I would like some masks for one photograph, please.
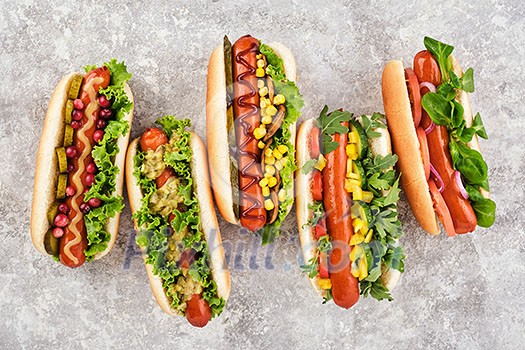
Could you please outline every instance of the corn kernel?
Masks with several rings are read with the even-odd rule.
[[[363,198],[362,200],[367,203],[370,203],[373,199],[374,197],[372,192],[368,191],[362,191]]]
[[[266,124],[261,124],[260,123],[259,128],[264,129],[266,129]]]
[[[280,202],[284,202],[286,200],[286,196],[287,192],[286,189],[283,188],[279,190],[278,194],[278,198]]]
[[[289,149],[288,148],[286,145],[280,145],[276,148],[284,155],[287,151],[288,152]]]
[[[269,197],[270,195],[270,188],[266,186],[267,187],[263,187],[262,189],[262,193],[264,197]],[[266,179],[265,177],[264,179]]]
[[[256,57],[256,59],[262,59],[263,55],[261,54],[257,54]]]
[[[274,104],[279,105],[284,103],[285,102],[285,98],[284,95],[280,94],[276,94],[278,95],[275,95],[274,100]]]
[[[273,153],[272,149],[268,148],[264,151],[264,155],[267,156],[271,156]]]
[[[269,210],[273,210],[275,207],[275,206],[271,199],[266,199],[264,203],[264,205],[265,209],[269,211]]]
[[[326,160],[322,154],[320,154],[318,160],[314,166],[314,168],[320,171],[322,171],[326,165]]]
[[[265,168],[265,172],[271,175],[271,176],[275,175],[275,168],[271,165],[266,165]]]
[[[277,184],[277,179],[273,176],[268,179],[268,185],[270,188],[276,186]]]
[[[273,105],[269,105],[268,107],[267,105],[266,111],[267,115],[272,116],[272,117],[276,115],[277,114],[277,110]]]
[[[354,246],[363,242],[364,241],[364,237],[358,232],[356,232],[351,238],[349,244],[350,246]],[[352,259],[352,261],[355,261],[357,259]],[[352,252],[351,255],[350,255],[352,258]],[[354,250],[351,251],[353,252]]]
[[[259,95],[263,97],[267,95],[268,93],[268,87],[265,86],[259,89]]]
[[[362,246],[359,244],[352,247],[350,255],[350,260],[353,262],[357,260],[364,254],[364,250]]]
[[[351,272],[352,276],[354,276],[356,278],[360,277],[359,276],[359,269],[357,263],[353,262],[355,263],[352,263],[351,268]]]
[[[257,86],[260,89],[264,87],[265,85],[265,84],[264,80],[260,79],[258,79]]]
[[[263,59],[261,58],[262,59],[258,59],[257,62],[257,67],[262,68],[264,67],[265,63]]]
[[[276,159],[280,159],[284,156],[283,155],[277,148],[273,150],[273,155],[275,158]]]
[[[348,133],[349,138],[348,142],[351,143],[355,144],[357,143],[359,139],[358,136],[357,131],[352,131]]]
[[[360,187],[357,186],[353,188],[353,200],[356,201],[361,201],[363,199],[363,195],[362,191]],[[350,180],[353,181],[355,180]]]
[[[319,288],[325,290],[331,289],[332,286],[331,281],[329,278],[320,278],[317,283],[318,283]]]
[[[263,188],[267,186],[268,186],[268,180],[267,178],[263,178],[263,179],[259,181],[259,185]]]
[[[271,165],[275,164],[275,158],[272,156],[266,156],[264,162],[265,160],[265,164],[267,164]]]
[[[359,279],[360,281],[367,277],[368,275],[368,270],[367,261],[365,257],[360,258],[358,263],[359,273]]]
[[[369,243],[370,242],[372,238],[373,230],[371,229],[370,228],[364,240],[365,243]]]
[[[277,160],[274,165],[277,170],[279,171],[283,169],[284,168],[284,164],[283,159],[279,159],[281,160]]]
[[[262,117],[261,122],[264,124],[271,124],[272,122],[272,117],[266,115]]]
[[[261,98],[260,101],[260,108],[262,109],[261,111],[261,115],[263,115],[263,111],[267,106],[267,102],[265,98]],[[265,113],[264,115],[266,115]]]
[[[354,232],[358,232],[363,226],[363,220],[362,220],[359,218],[354,218],[352,222],[354,228]]]
[[[265,145],[266,144],[262,141],[259,141],[258,144],[258,148],[260,149],[264,149]]]
[[[264,177],[269,179],[269,177],[270,179],[273,175],[267,172],[265,172],[264,175]]]
[[[264,128],[262,128],[258,127],[260,128],[255,128],[253,134],[256,139],[260,139],[264,137],[266,134],[266,129]]]
[[[259,77],[263,77],[265,76],[265,72],[263,68],[257,68],[256,71],[256,76]]]

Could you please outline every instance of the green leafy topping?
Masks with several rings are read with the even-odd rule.
[[[322,144],[323,154],[328,154],[335,150],[338,146],[337,142],[333,141],[332,136],[337,133],[348,133],[349,130],[348,127],[341,124],[342,122],[349,121],[353,116],[353,114],[349,112],[338,110],[328,113],[328,106],[325,105],[320,114],[317,120],[320,130],[322,137]]]
[[[311,159],[307,161],[306,161],[301,170],[303,174],[309,174],[317,163],[317,159]]]
[[[103,64],[109,69],[111,76],[110,84],[107,88],[98,90],[100,94],[113,101],[111,108],[115,117],[109,121],[104,131],[104,138],[92,149],[92,156],[98,170],[93,184],[85,195],[84,201],[94,198],[100,199],[102,203],[98,208],[93,208],[84,218],[87,233],[88,245],[84,253],[87,261],[91,261],[97,253],[104,251],[107,247],[111,236],[105,229],[108,219],[113,217],[123,209],[123,198],[114,194],[116,189],[116,176],[120,170],[115,164],[115,158],[120,150],[117,144],[120,137],[125,135],[129,132],[130,126],[128,121],[124,120],[125,115],[131,112],[133,104],[124,90],[124,84],[131,78],[131,74],[127,72],[124,62],[119,63],[114,59]],[[98,67],[90,65],[85,67],[86,73]]]
[[[329,253],[332,248],[332,244],[328,235],[322,235],[317,241],[317,248],[314,256],[309,260],[307,264],[301,266],[303,272],[307,273],[309,278],[313,278],[318,275],[319,261],[319,255],[322,253]]]
[[[191,164],[192,152],[190,146],[190,133],[184,129],[192,124],[189,119],[179,120],[172,116],[165,116],[155,122],[163,127],[170,140],[170,152],[166,151],[163,159],[167,166],[172,167],[181,185],[177,188],[178,194],[185,200],[173,211],[174,219],[169,223],[167,217],[151,213],[149,209],[150,198],[157,190],[155,181],[144,176],[140,170],[146,153],[139,151],[135,157],[135,168],[133,173],[143,193],[142,206],[133,216],[140,228],[136,239],[137,243],[143,250],[146,256],[146,263],[152,265],[154,274],[161,278],[165,292],[171,303],[172,308],[184,314],[185,310],[180,292],[175,288],[184,271],[168,253],[169,247],[169,240],[172,234],[172,230],[177,233],[187,230],[182,242],[184,250],[193,249],[196,253],[196,258],[187,271],[188,276],[196,283],[200,284],[203,290],[202,297],[209,303],[213,317],[221,313],[225,304],[225,300],[218,296],[216,283],[213,279],[210,264],[209,249],[202,230],[200,218],[200,209],[198,201],[193,190],[193,180],[191,172]]]
[[[475,115],[472,126],[467,128],[464,118],[464,109],[456,100],[457,91],[474,92],[474,80],[472,68],[467,69],[462,77],[458,77],[451,68],[450,57],[454,47],[425,36],[424,42],[425,46],[431,53],[437,61],[442,74],[442,83],[437,89],[436,93],[430,92],[424,95],[421,100],[422,106],[434,123],[447,127],[450,138],[449,148],[454,168],[460,172],[463,180],[467,187],[476,188],[478,193],[482,189],[489,190],[488,177],[488,167],[480,152],[469,147],[469,145],[475,134],[487,140],[488,137],[479,112]],[[479,226],[488,227],[494,222],[496,206],[494,202],[486,199],[481,196],[470,196],[470,200],[474,209]]]

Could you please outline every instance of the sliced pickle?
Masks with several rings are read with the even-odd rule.
[[[57,161],[58,163],[59,173],[66,173],[67,171],[67,159],[65,149],[64,147],[58,147],[57,149],[56,147]]]
[[[53,229],[51,229],[45,234],[44,241],[44,246],[47,253],[53,256],[58,256],[59,254],[59,239],[55,238],[53,234]]]
[[[47,212],[47,218],[50,225],[54,225],[54,219],[58,213],[58,209],[59,203],[55,202],[53,202],[50,206]]]
[[[72,145],[73,141],[73,135],[74,131],[72,127],[71,126],[66,124],[65,127],[64,137],[63,146],[66,147]],[[64,154],[65,156],[65,153]]]
[[[75,75],[72,80],[71,83],[69,91],[68,98],[73,100],[77,98],[79,94],[80,88],[82,84],[83,78],[81,75]]]
[[[70,124],[72,120],[72,113],[74,109],[73,100],[69,99],[68,99],[66,103],[65,114],[65,119],[64,117],[65,123]]]
[[[66,174],[59,174],[58,179],[56,194],[56,197],[57,199],[61,199],[65,198],[67,183],[68,175]]]

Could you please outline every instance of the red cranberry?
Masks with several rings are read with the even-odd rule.
[[[90,199],[89,199],[88,203],[90,207],[95,208],[99,207],[101,204],[101,200],[98,198],[92,198]]]
[[[82,125],[80,121],[74,120],[72,121],[71,122],[71,127],[76,130],[77,129],[79,129],[81,125]]]
[[[69,210],[69,208],[67,204],[65,203],[63,203],[58,206],[58,211],[65,214],[68,214]]]
[[[93,163],[89,163],[86,167],[86,171],[91,174],[95,174],[97,171],[97,169],[95,163],[91,162]]]
[[[94,141],[98,143],[101,142],[104,136],[104,131],[102,130],[96,130],[93,135],[93,137]]]
[[[73,102],[74,108],[77,110],[82,110],[84,107],[84,105],[81,99],[75,99]]]
[[[111,106],[112,102],[105,97],[107,96],[101,95],[98,98],[99,105],[103,108],[109,108]]]
[[[105,108],[100,111],[100,117],[106,119],[110,118],[112,115],[112,111],[109,109]]]
[[[55,226],[60,227],[62,228],[67,226],[69,224],[69,220],[67,216],[65,214],[61,213],[60,213],[54,218],[54,222]]]
[[[84,203],[86,202],[82,203],[81,203],[79,207],[82,212],[83,213],[85,214],[89,213],[89,212],[91,208],[88,203]]]
[[[92,186],[94,182],[95,179],[95,175],[93,174],[87,174],[85,178],[85,182],[86,186]]]
[[[85,193],[89,192],[89,188],[85,188],[83,192],[83,194],[87,194]]]
[[[61,238],[64,234],[64,230],[62,229],[63,228],[57,227],[53,229],[52,233],[55,238]]]
[[[75,147],[73,146],[68,146],[66,149],[66,155],[68,158],[72,158],[76,157],[77,153],[77,151]]]
[[[104,119],[98,119],[96,125],[97,128],[100,129],[104,129],[106,127],[107,123]]]
[[[69,163],[67,166],[67,171],[69,172],[73,172],[75,169],[75,165],[73,163]]]
[[[77,121],[81,120],[83,116],[83,113],[79,110],[75,109],[72,113],[72,118]]]
[[[76,193],[75,189],[71,186],[67,186],[66,189],[66,195],[68,196],[72,196]]]

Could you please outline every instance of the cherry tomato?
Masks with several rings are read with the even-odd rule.
[[[328,257],[327,253],[321,252],[319,255],[319,265],[318,263],[319,271],[319,277],[322,278],[329,278],[328,265]]]
[[[146,151],[151,150],[156,151],[157,147],[168,142],[167,138],[163,131],[157,128],[148,128],[141,137],[140,142],[140,146],[142,151]]]
[[[325,218],[321,218],[318,222],[315,227],[315,238],[318,239],[323,236],[327,234],[326,223],[326,222]]]
[[[168,167],[166,168],[165,168],[163,172],[157,177],[155,181],[156,181],[157,188],[161,188],[168,180],[170,177],[174,176],[174,172],[172,168]]]
[[[429,82],[435,85],[436,87],[441,84],[441,73],[438,64],[436,60],[429,51],[423,50],[416,54],[414,58],[413,67],[414,72],[420,82]]]
[[[430,158],[428,145],[427,138],[425,132],[421,127],[417,127],[416,130],[417,136],[418,138],[421,156],[423,163],[425,175],[425,176],[428,181],[430,174]]]
[[[203,327],[207,324],[211,317],[211,309],[207,301],[202,298],[200,294],[194,294],[191,299],[187,302],[186,317],[189,323],[196,327]]]
[[[95,91],[98,92],[100,88],[104,88],[108,86],[110,82],[110,78],[111,76],[110,72],[108,68],[104,66],[94,69],[87,73],[84,79],[84,84],[88,84],[91,79],[99,78],[103,79],[99,81],[96,81],[93,85]],[[92,101],[87,91],[81,94],[80,99],[85,107]]]
[[[412,116],[414,120],[414,125],[418,128],[421,118],[422,109],[421,104],[421,98],[418,80],[412,69],[406,67],[405,72],[405,78],[407,82],[407,85],[410,102],[411,104]]]
[[[442,224],[448,236],[452,237],[456,235],[456,232],[453,223],[452,219],[451,214],[440,192],[435,184],[434,180],[430,179],[429,178],[428,182],[430,193],[434,204],[434,208],[438,217]]]
[[[312,189],[312,193],[313,199],[319,201],[323,200],[322,190],[323,186],[322,181],[322,175],[320,171],[316,170],[314,170],[313,176]]]
[[[187,269],[191,266],[195,259],[196,251],[192,249],[188,249],[182,253],[178,263],[181,268],[185,268]]]
[[[320,129],[317,127],[313,127],[311,131],[310,138],[310,155],[312,159],[316,159],[319,157],[320,153]]]

